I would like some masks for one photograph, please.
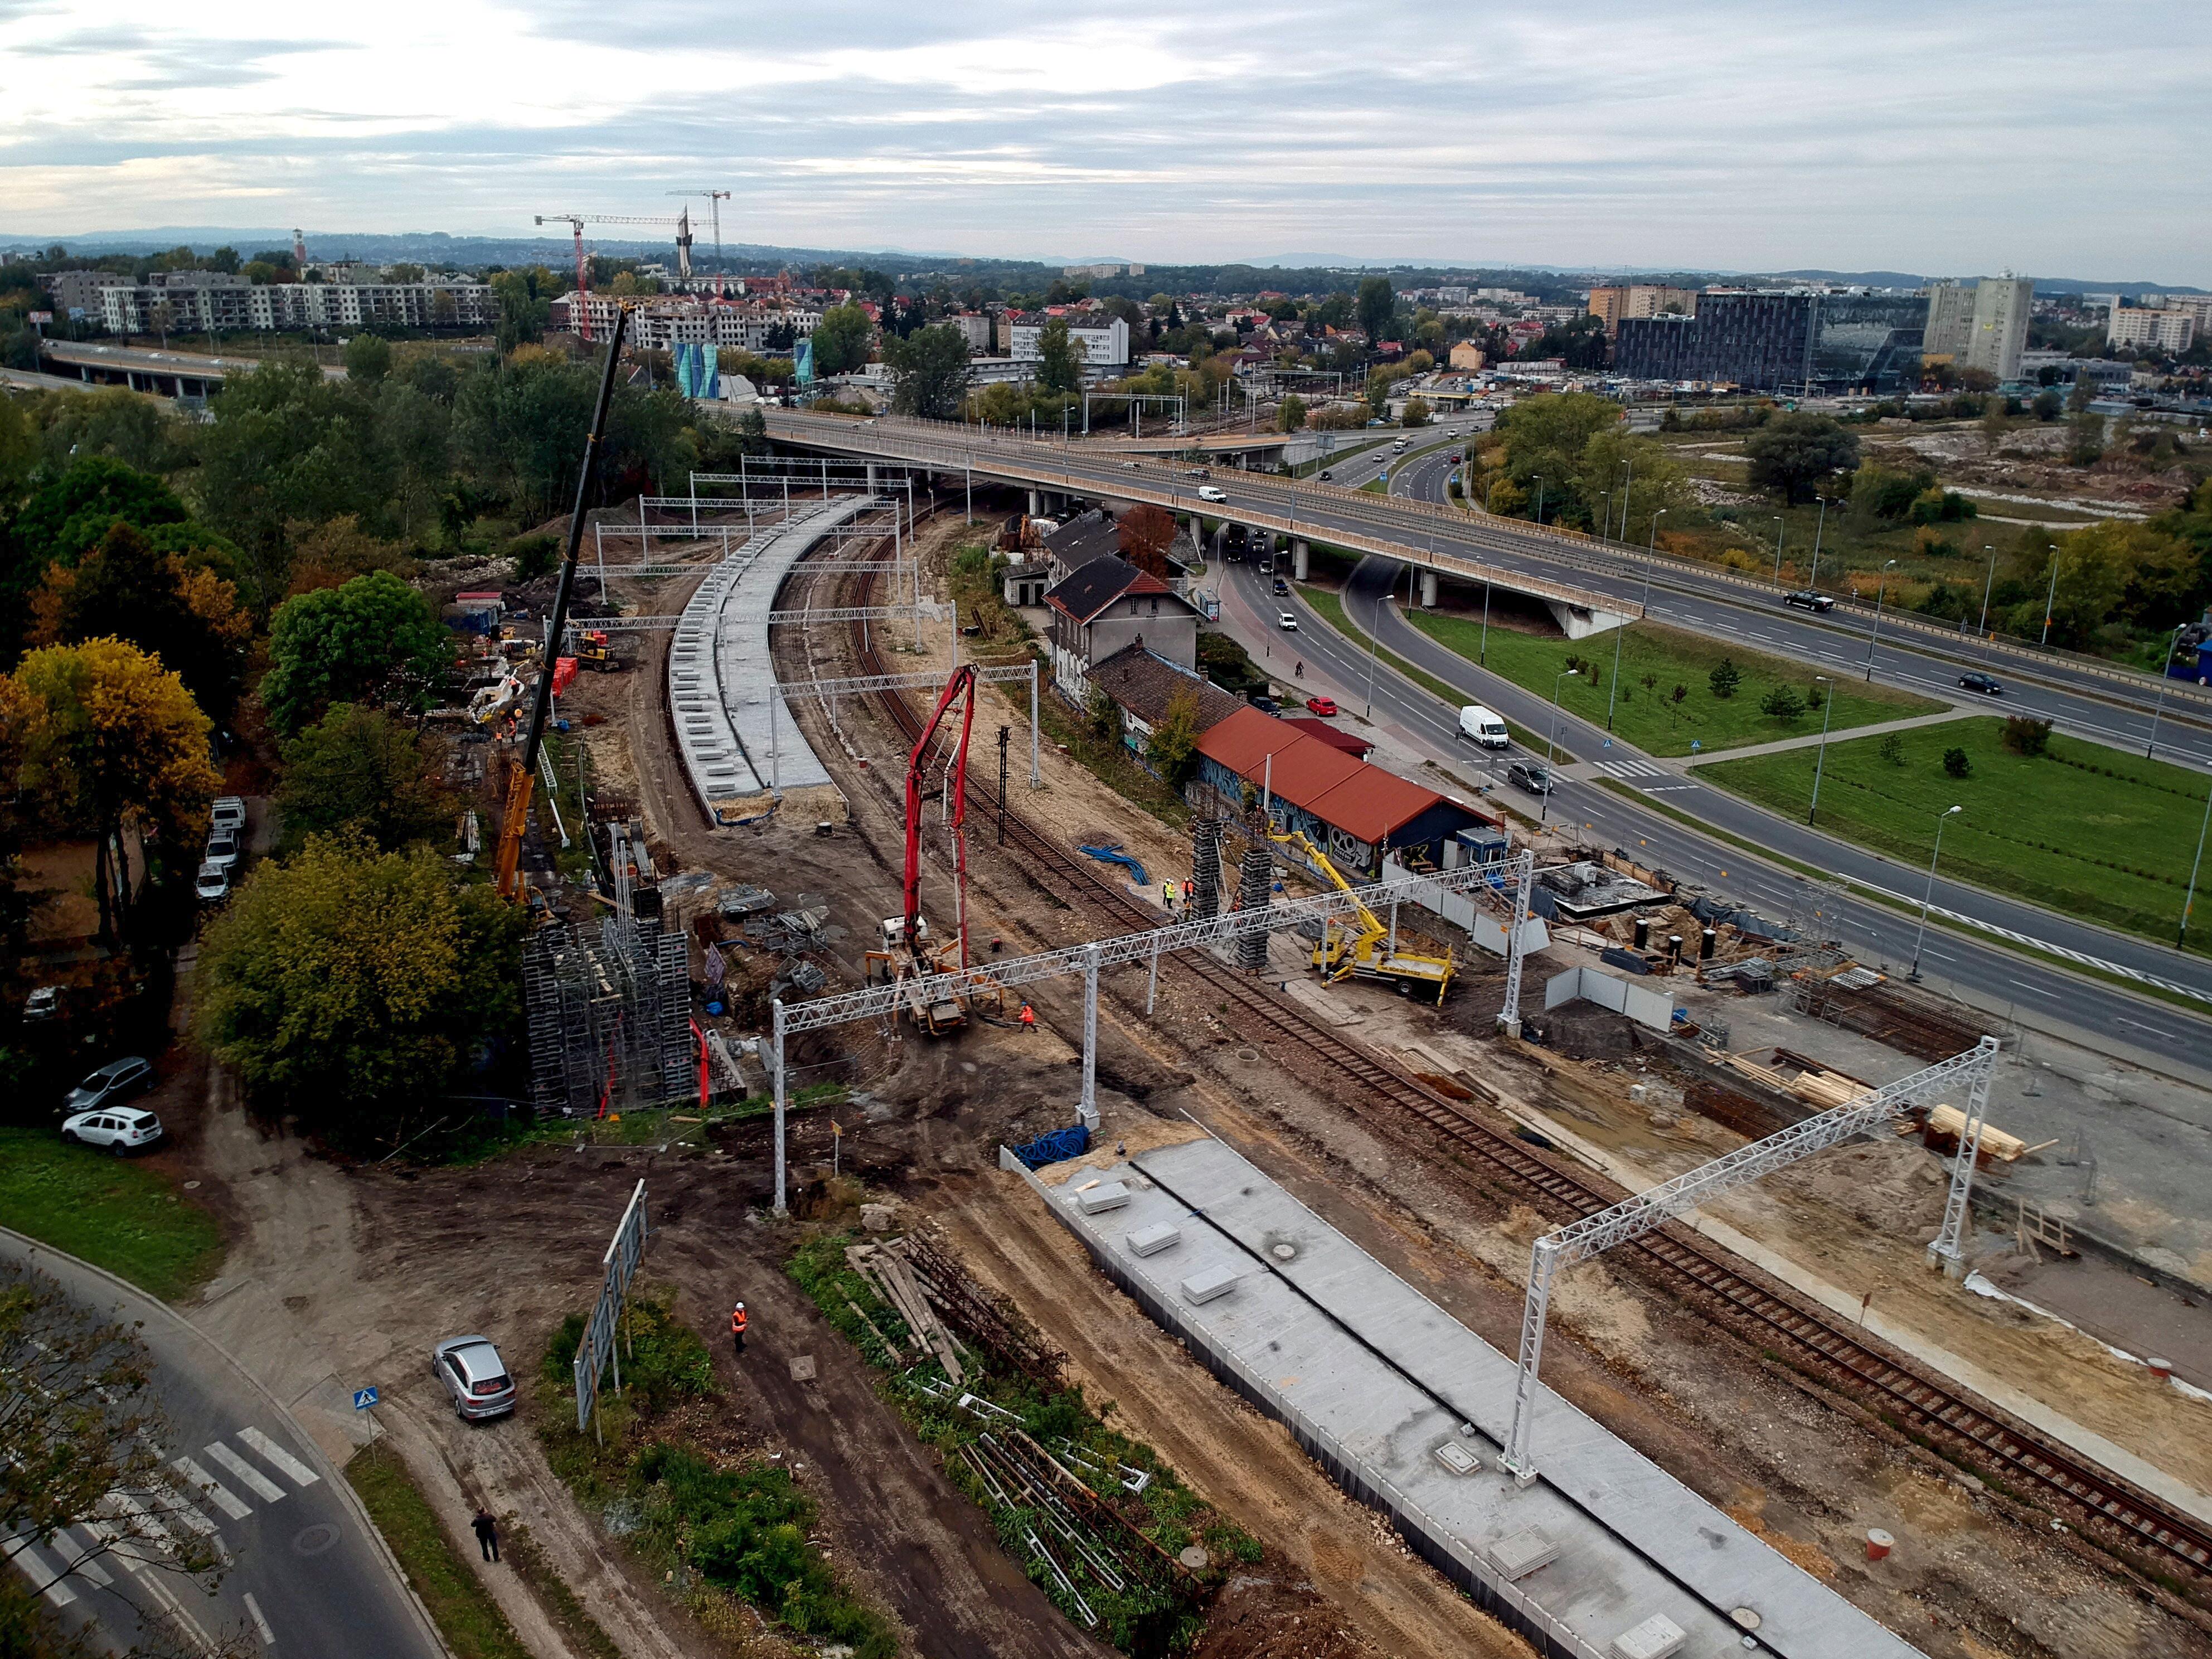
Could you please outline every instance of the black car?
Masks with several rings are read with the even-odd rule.
[[[1963,689],[1991,696],[2002,695],[2003,689],[2000,682],[1988,673],[1974,671],[1960,675],[1958,684]]]
[[[1516,760],[1507,769],[1507,781],[1528,793],[1540,795],[1548,794],[1553,790],[1553,781],[1547,767],[1540,762]]]
[[[1790,606],[1816,612],[1826,612],[1832,609],[1836,602],[1832,596],[1824,594],[1812,589],[1794,591],[1785,595],[1782,602]]]
[[[1278,701],[1265,696],[1255,696],[1249,699],[1250,706],[1262,714],[1274,714],[1279,712],[1281,705]]]
[[[1322,480],[1333,480],[1333,470],[1324,468],[1318,474],[1318,478]]]
[[[1273,580],[1273,592],[1277,595],[1288,595],[1291,591],[1290,585],[1286,579],[1278,574]]]

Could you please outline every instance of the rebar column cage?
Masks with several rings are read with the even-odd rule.
[[[1976,1047],[1711,1162],[1607,1208],[1545,1233],[1532,1247],[1512,1413],[1499,1466],[1522,1486],[1537,1478],[1529,1443],[1550,1289],[1563,1270],[1644,1234],[1709,1199],[1884,1124],[1905,1106],[1927,1103],[1936,1095],[1966,1085],[1971,1095],[1942,1232],[1930,1250],[1930,1261],[1959,1261],[1973,1166],[1999,1040],[1985,1035]]]

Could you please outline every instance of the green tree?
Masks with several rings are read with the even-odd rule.
[[[1597,518],[1596,496],[1611,485],[1589,477],[1581,487],[1575,482],[1590,473],[1592,454],[1598,454],[1600,466],[1630,452],[1619,447],[1627,441],[1619,434],[1623,413],[1620,404],[1588,392],[1540,394],[1518,401],[1499,416],[1496,429],[1504,444],[1504,471],[1515,494],[1499,491],[1498,504],[1502,511],[1516,512],[1520,507],[1507,505],[1516,495],[1533,511],[1539,495],[1536,480],[1541,477],[1545,521],[1555,522],[1560,509],[1593,522]],[[1597,492],[1585,500],[1579,489],[1595,483]],[[1605,438],[1607,445],[1593,451],[1593,441]]]
[[[269,645],[270,666],[259,692],[272,724],[280,732],[295,732],[331,703],[351,702],[416,711],[428,707],[432,690],[449,671],[454,656],[446,632],[425,598],[386,571],[376,570],[333,588],[319,589],[287,599],[272,617]]]
[[[17,785],[58,828],[93,838],[102,939],[112,942],[129,915],[133,882],[128,866],[126,828],[137,828],[162,847],[189,850],[197,845],[220,780],[207,756],[210,724],[177,675],[132,645],[106,638],[32,651],[4,684],[0,719],[21,747]]]
[[[1355,303],[1358,325],[1366,333],[1370,348],[1380,344],[1384,340],[1395,309],[1395,295],[1389,276],[1377,275],[1364,277],[1358,284]]]
[[[1079,390],[1085,356],[1085,346],[1075,339],[1065,318],[1053,318],[1038,331],[1037,349],[1039,354],[1037,376],[1040,389],[1050,392],[1067,393]]]
[[[1942,761],[1945,774],[1954,779],[1962,780],[1971,775],[1972,770],[1971,758],[1963,748],[1954,746],[1945,750]]]
[[[2037,422],[2047,423],[2056,420],[2063,409],[2063,400],[2056,390],[2047,387],[2037,394],[2031,405],[2032,411]]]
[[[427,1122],[451,1111],[439,1098],[460,1080],[476,1052],[505,1034],[517,1017],[522,913],[483,884],[457,886],[447,862],[428,849],[379,854],[361,842],[317,837],[291,858],[263,864],[202,938],[195,989],[199,1033],[210,1054],[237,1073],[257,1103],[295,1114],[304,1129],[349,1147],[397,1146]]]
[[[538,341],[550,319],[550,272],[544,289],[533,279],[536,273],[510,270],[494,273],[489,281],[499,311],[494,333],[498,350],[503,354],[514,350],[517,346]]]
[[[1307,421],[1308,407],[1304,400],[1297,394],[1291,392],[1283,398],[1279,406],[1276,423],[1277,430],[1283,433],[1292,433],[1303,429]]]
[[[769,441],[763,413],[757,403],[748,406],[739,422],[740,439],[745,453],[750,457],[768,453]]]
[[[894,405],[899,413],[932,419],[950,419],[957,416],[967,395],[970,376],[967,343],[958,330],[947,324],[919,328],[904,338],[886,341],[884,356],[894,379]]]
[[[1760,702],[1761,712],[1771,718],[1786,722],[1793,722],[1802,717],[1806,708],[1805,702],[1795,689],[1786,684],[1778,684],[1769,690]]]
[[[343,351],[344,366],[351,380],[368,386],[380,384],[391,372],[394,356],[389,342],[374,334],[364,332],[354,335],[347,341]]]
[[[1883,737],[1878,749],[1879,756],[1885,763],[1895,767],[1902,767],[1906,762],[1902,736],[1893,731]]]
[[[2104,416],[2088,409],[2084,402],[2070,415],[2069,459],[2073,465],[2084,467],[2094,465],[2105,452],[2106,421]]]
[[[1753,488],[1776,491],[1788,505],[1811,497],[1831,472],[1854,471],[1859,463],[1858,437],[1831,417],[1799,412],[1784,412],[1775,416],[1746,437],[1744,447],[1750,462],[1747,478]]]
[[[1419,397],[1413,397],[1407,401],[1401,418],[1402,426],[1408,428],[1422,427],[1430,423],[1431,417],[1430,406],[1425,400]]]
[[[212,573],[191,567],[178,555],[160,551],[137,528],[118,520],[97,546],[74,566],[51,566],[33,601],[34,645],[74,645],[100,637],[119,639],[138,647],[178,673],[201,709],[227,721],[235,705],[252,631],[251,619],[238,608],[234,587]]]
[[[458,803],[441,784],[443,758],[431,739],[378,710],[340,702],[283,747],[284,770],[278,791],[287,851],[295,849],[311,836],[350,833],[386,853],[451,835]]]
[[[811,337],[814,371],[817,377],[827,377],[858,368],[867,362],[875,327],[860,305],[850,302],[825,310]]]
[[[1158,722],[1152,728],[1147,741],[1146,756],[1152,769],[1172,787],[1180,789],[1196,769],[1201,708],[1194,688],[1178,690],[1170,699]]]
[[[1724,701],[1732,698],[1741,685],[1742,676],[1741,672],[1733,662],[1732,659],[1725,656],[1709,673],[1709,689],[1715,698]]]
[[[184,504],[166,483],[118,461],[97,456],[77,460],[60,475],[33,491],[19,513],[13,526],[14,539],[41,571],[50,561],[71,562],[98,542],[118,520],[147,531],[164,524],[182,524],[189,517]]]

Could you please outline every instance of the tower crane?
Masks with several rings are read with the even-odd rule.
[[[675,226],[678,280],[689,283],[691,276],[691,251],[693,238],[686,211],[674,218],[556,212],[534,216],[534,222],[540,227],[550,222],[569,224],[574,234],[576,283],[580,316],[578,320],[579,337],[588,343],[592,339],[588,300],[588,264],[582,235],[586,223]]]
[[[725,270],[719,223],[719,201],[732,198],[728,190],[699,189],[667,191],[671,197],[702,198],[709,201],[711,228],[715,252],[715,273],[719,278]]]

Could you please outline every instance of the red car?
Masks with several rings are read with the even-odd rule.
[[[1324,717],[1334,717],[1339,714],[1338,705],[1334,699],[1325,696],[1315,696],[1307,699],[1304,707],[1314,715]]]

